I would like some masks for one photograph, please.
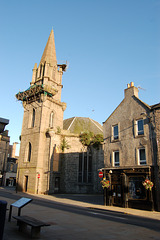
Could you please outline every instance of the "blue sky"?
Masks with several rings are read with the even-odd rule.
[[[134,82],[135,86],[139,86],[139,95],[140,99],[150,105],[160,102],[160,96],[159,92],[160,86],[160,0],[83,0],[79,1],[75,0],[63,0],[59,1],[49,0],[30,0],[26,1],[14,0],[0,0],[0,55],[1,89],[0,99],[1,105],[1,117],[11,120],[7,128],[11,139],[11,144],[20,138],[23,116],[23,108],[21,103],[16,100],[15,95],[18,91],[27,89],[32,78],[32,70],[35,63],[39,64],[41,57],[49,36],[52,26],[54,31],[57,58],[58,62],[69,61],[69,66],[67,71],[63,76],[63,80],[62,101],[67,102],[67,108],[64,114],[64,118],[76,116],[90,117],[102,124],[109,116],[117,106],[123,99],[124,95],[124,90],[127,86],[127,83]]]

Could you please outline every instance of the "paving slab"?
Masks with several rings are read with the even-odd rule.
[[[77,207],[92,209],[100,209],[104,211],[111,211],[153,219],[160,220],[160,213],[158,212],[146,211],[134,209],[126,208],[122,208],[110,206],[103,206],[103,195],[75,194],[65,194],[43,195],[30,194],[20,193],[16,193],[14,189],[4,188],[0,189],[5,190],[8,194],[7,198],[2,196],[1,195],[0,199],[8,202],[8,207],[20,197],[28,197],[33,198],[33,201],[22,209],[23,215],[27,215],[32,216],[38,219],[46,222],[51,225],[48,227],[43,227],[41,230],[40,239],[69,240],[90,239],[94,240],[98,239],[98,231],[100,234],[100,239],[121,239],[126,240],[129,238],[130,240],[141,239],[149,239],[160,240],[160,232],[151,231],[145,228],[144,227],[144,231],[136,226],[128,226],[128,228],[123,224],[107,221],[108,225],[104,231],[102,227],[106,224],[105,220],[101,219],[97,221],[95,226],[95,219],[88,216],[78,215],[78,219],[76,213],[70,213],[54,208],[54,209],[47,206],[42,206],[38,204],[34,204],[34,199],[39,200],[51,201],[63,204],[64,205],[79,206]],[[3,240],[15,240],[30,239],[30,228],[28,228],[27,233],[23,233],[19,232],[16,220],[12,219],[12,221],[8,222],[9,211],[7,211],[5,225],[4,236]],[[17,215],[17,209],[13,207],[13,215]],[[153,237],[148,237],[153,234]],[[141,235],[143,231],[143,237]],[[119,230],[117,233],[117,228]]]

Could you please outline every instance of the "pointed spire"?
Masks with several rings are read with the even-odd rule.
[[[49,37],[45,48],[41,59],[40,63],[44,63],[43,64],[46,62],[49,63],[53,66],[57,64],[56,53],[55,47],[54,34],[53,29],[52,29]]]

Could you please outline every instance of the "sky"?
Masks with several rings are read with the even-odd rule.
[[[54,33],[57,59],[58,63],[68,62],[68,68],[63,77],[62,101],[67,103],[67,108],[64,113],[64,119],[72,117],[89,117],[97,121],[101,124],[105,121],[124,98],[124,89],[127,88],[127,83],[134,82],[134,85],[139,88],[139,98],[147,104],[152,105],[160,102],[160,0],[63,0],[59,1],[51,0],[29,0],[25,1],[17,0],[0,0],[0,66],[1,92],[0,96],[1,108],[0,117],[9,119],[9,123],[5,128],[9,130],[10,144],[16,141],[20,143],[19,138],[21,134],[23,115],[23,110],[22,103],[15,98],[15,94],[28,88],[32,78],[32,70],[35,63],[39,64],[42,55],[50,33],[53,27]]]

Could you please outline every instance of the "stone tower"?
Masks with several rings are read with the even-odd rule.
[[[52,177],[50,173],[53,168],[51,165],[51,159],[54,154],[54,150],[61,139],[56,134],[58,130],[63,128],[63,113],[67,105],[61,101],[62,77],[63,73],[66,69],[66,64],[57,64],[54,36],[53,30],[52,29],[45,48],[38,68],[36,63],[33,69],[33,74],[30,86],[26,91],[16,94],[16,98],[22,101],[24,109],[23,123],[22,127],[20,152],[17,175],[17,184],[19,190],[34,193],[48,193]]]

